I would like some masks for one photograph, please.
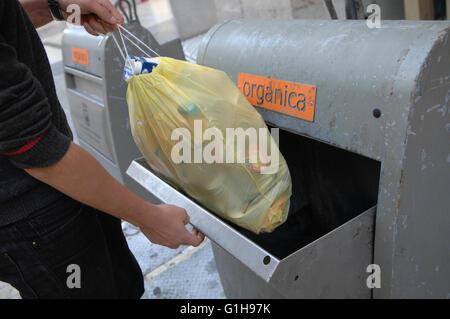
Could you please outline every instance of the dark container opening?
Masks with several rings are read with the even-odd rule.
[[[288,132],[280,129],[280,150],[286,160],[289,167],[293,185],[289,215],[287,221],[276,229],[273,233],[257,235],[234,224],[228,224],[277,258],[282,259],[305,246],[362,213],[376,205],[377,201],[381,163],[379,162],[316,140]]]

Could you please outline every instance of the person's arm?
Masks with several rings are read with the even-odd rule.
[[[52,21],[53,20],[51,15],[47,4],[47,0],[20,0],[22,5],[27,12],[32,22],[36,28],[40,27]]]
[[[72,143],[64,157],[56,164],[47,168],[26,169],[27,173],[39,180],[55,188],[78,201],[127,221],[139,227],[151,242],[172,248],[176,248],[180,245],[189,245],[198,246],[205,237],[197,231],[191,233],[184,228],[189,222],[189,216],[183,208],[167,205],[153,205],[141,199],[118,182],[88,153],[76,144]]]
[[[185,209],[168,205],[154,206],[142,200],[112,178],[94,158],[75,144],[71,143],[70,138],[58,131],[51,121],[51,109],[47,98],[39,82],[26,65],[18,61],[16,51],[0,36],[0,155],[6,157],[17,169],[23,169],[33,177],[54,187],[72,198],[110,214],[128,221],[141,228],[143,232],[152,242],[173,248],[183,244],[190,245],[199,245],[205,236],[197,232],[190,233],[185,227],[189,220]]]
[[[16,49],[0,34],[0,155],[18,169],[23,169],[35,178],[56,188],[76,199],[112,215],[125,219],[140,227],[146,236],[155,243],[174,248],[182,244],[199,245],[205,237],[196,231],[190,233],[184,226],[190,220],[184,209],[168,205],[155,206],[145,202],[114,180],[93,157],[71,142],[70,138],[60,132],[52,122],[52,114],[48,99],[38,79],[34,76],[29,67],[18,59]]]
[[[66,19],[70,16],[66,11],[67,7],[71,4],[79,5],[81,14],[80,23],[85,27],[86,31],[94,35],[101,33],[107,34],[106,33],[117,30],[117,24],[123,24],[124,20],[122,15],[116,10],[109,0],[58,0],[64,18]],[[52,17],[48,7],[48,0],[19,0],[36,28],[40,27],[52,21]]]

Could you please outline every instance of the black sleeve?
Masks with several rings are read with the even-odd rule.
[[[52,115],[50,106],[44,90],[29,68],[18,60],[15,49],[4,41],[4,37],[0,36],[0,154],[7,156],[12,164],[21,169],[31,168],[48,167],[58,162],[65,154],[70,144],[71,139],[58,131],[51,122]],[[32,148],[25,147],[31,143]]]

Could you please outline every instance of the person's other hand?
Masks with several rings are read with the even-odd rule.
[[[69,13],[66,12],[67,7],[72,4],[78,5],[81,10],[80,22],[89,33],[96,36],[100,33],[105,34],[116,31],[118,24],[123,25],[124,19],[121,13],[113,6],[109,0],[58,0],[65,19],[69,18]]]
[[[195,247],[199,246],[203,241],[206,236],[196,229],[191,232],[186,229],[186,226],[190,220],[188,215],[185,209],[176,206],[168,205],[159,205],[157,206],[152,206],[148,213],[144,215],[138,226],[144,234],[152,243],[161,245],[169,248],[176,249],[181,245],[191,245]]]

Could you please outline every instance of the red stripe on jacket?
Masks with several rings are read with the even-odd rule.
[[[26,144],[17,151],[16,152],[4,154],[5,155],[10,156],[15,155],[19,155],[24,153],[31,149],[33,147],[44,137],[45,133],[44,133],[32,141]]]

